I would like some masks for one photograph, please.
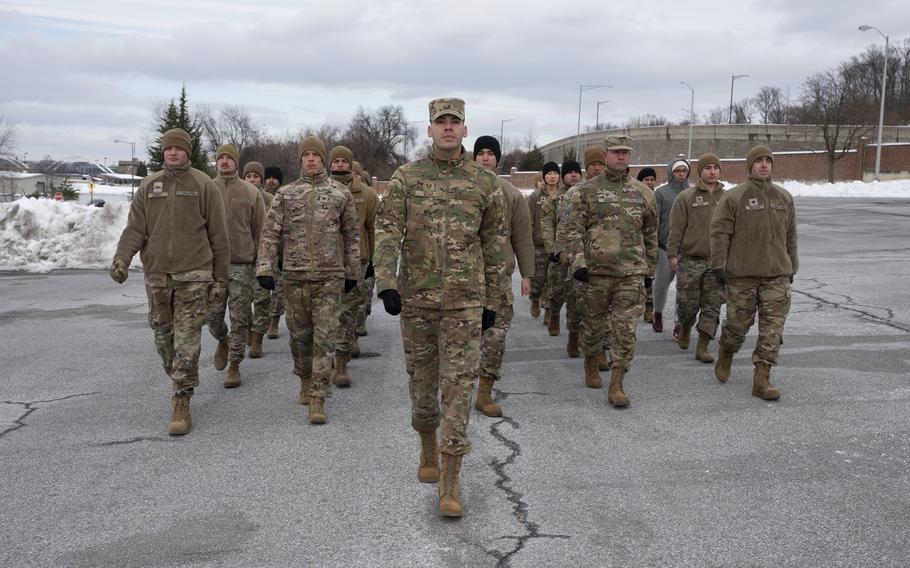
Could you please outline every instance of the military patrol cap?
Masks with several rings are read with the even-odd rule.
[[[429,116],[431,123],[439,117],[448,114],[456,117],[464,121],[465,119],[465,103],[462,99],[456,98],[441,98],[430,101],[429,106]]]
[[[161,149],[165,149],[169,147],[177,147],[185,150],[189,156],[192,152],[192,143],[191,138],[185,130],[178,128],[174,128],[165,132],[160,139],[160,145]]]
[[[217,148],[216,153],[216,161],[221,155],[226,155],[232,158],[235,163],[235,165],[239,164],[239,153],[236,148],[233,144],[223,144]]]
[[[746,162],[748,172],[750,172],[755,161],[762,157],[767,157],[771,159],[773,164],[773,154],[767,146],[763,145],[759,145],[754,147],[748,152]]]
[[[605,144],[606,150],[623,150],[634,151],[631,145],[632,137],[625,135],[610,135],[605,140]]]

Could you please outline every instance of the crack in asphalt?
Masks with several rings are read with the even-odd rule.
[[[524,494],[513,487],[511,478],[506,472],[506,467],[512,465],[521,454],[521,447],[519,443],[507,437],[501,430],[502,424],[507,424],[515,430],[520,430],[520,424],[514,419],[504,416],[490,426],[490,434],[509,449],[509,454],[504,460],[492,460],[490,464],[498,478],[495,484],[496,488],[504,492],[507,500],[512,504],[512,514],[525,529],[525,534],[519,535],[505,535],[498,538],[504,540],[515,540],[515,545],[513,549],[505,553],[494,550],[485,550],[485,553],[495,558],[497,568],[510,568],[512,557],[522,551],[529,540],[534,539],[570,539],[571,535],[559,535],[542,533],[538,524],[528,520],[528,509],[529,505],[524,498]],[[495,390],[501,402],[510,396],[530,394],[547,396],[551,393],[535,392],[528,392],[512,393]]]
[[[0,401],[0,404],[16,405],[24,407],[24,412],[17,418],[13,420],[13,425],[0,432],[0,440],[8,434],[26,426],[25,419],[33,412],[39,408],[34,405],[53,403],[78,397],[89,396],[100,394],[100,390],[95,392],[81,393],[66,396],[54,399],[31,401],[18,401],[6,400]]]
[[[106,447],[119,445],[123,445],[147,441],[154,442],[162,442],[167,441],[165,438],[152,436],[138,436],[136,437],[124,440],[117,440],[90,444],[91,446],[100,447]]]
[[[906,332],[910,332],[910,326],[901,322],[894,321],[895,315],[893,310],[885,307],[869,305],[859,304],[849,295],[830,292],[824,292],[829,295],[844,298],[844,302],[839,302],[827,299],[803,290],[798,290],[791,288],[792,292],[805,296],[817,302],[817,307],[828,306],[851,312],[861,317],[876,323]],[[811,290],[819,290],[828,286],[826,283],[822,282],[817,278],[809,278],[804,281],[816,283],[816,287]],[[859,308],[867,308],[881,310],[886,313],[886,318],[864,310]]]

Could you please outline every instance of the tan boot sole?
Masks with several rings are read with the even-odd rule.
[[[439,502],[440,515],[444,517],[463,517],[463,511],[461,505],[454,499],[447,497],[442,497]]]
[[[423,483],[438,483],[440,476],[440,471],[438,467],[434,468],[428,467],[420,467],[418,471],[418,480]]]

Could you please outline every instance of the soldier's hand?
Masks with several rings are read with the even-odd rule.
[[[577,270],[573,273],[573,277],[577,280],[585,283],[589,282],[590,277],[590,273],[587,267],[582,267]]]
[[[559,253],[558,254],[558,259],[560,264],[564,265],[568,265],[569,263],[568,254],[565,252],[561,252]]]
[[[224,303],[227,293],[227,286],[225,282],[221,281],[216,281],[210,285],[208,290],[207,299],[208,303],[216,306]]]
[[[675,272],[678,270],[679,262],[677,257],[671,257],[668,259],[671,269]]]
[[[557,253],[549,253],[549,260],[550,262],[555,264],[559,262],[559,257]]]
[[[644,277],[644,285],[646,289],[652,287],[653,285],[653,278],[651,277]]]
[[[367,266],[367,267],[364,274],[364,279],[370,278],[374,276],[375,275],[373,263],[371,261]]]
[[[276,284],[273,276],[257,276],[256,278],[258,283],[261,288],[271,291],[275,289]]]
[[[387,289],[379,293],[378,296],[382,299],[385,311],[390,315],[399,315],[402,308],[400,293],[394,289]]]
[[[789,283],[792,285],[794,281],[794,274],[791,274],[789,277]]]
[[[355,288],[357,284],[357,280],[345,279],[344,284],[344,289],[345,293],[349,293],[350,292]]]
[[[495,323],[496,315],[495,311],[484,308],[482,314],[482,330],[484,331],[492,327]]]
[[[521,281],[521,294],[524,298],[529,295],[531,291],[531,277],[524,277]]]
[[[110,275],[113,280],[119,284],[121,284],[127,280],[128,276],[128,268],[122,260],[116,259],[111,263]]]
[[[713,270],[714,276],[719,285],[726,286],[727,282],[725,271],[725,269],[719,268]]]

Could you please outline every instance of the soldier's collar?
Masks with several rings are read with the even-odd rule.
[[[466,151],[463,145],[461,147],[461,152],[459,156],[452,158],[441,158],[437,156],[435,145],[431,149],[430,155],[433,161],[442,166],[446,166],[455,167],[461,165],[465,161]]]
[[[604,176],[607,181],[615,182],[620,181],[625,181],[629,177],[627,174],[614,172],[608,169],[604,169],[604,170],[600,175]]]
[[[192,164],[188,159],[183,165],[179,166],[165,166],[164,168],[166,175],[171,176],[176,176],[188,171],[192,166]]]
[[[306,183],[313,185],[323,182],[328,178],[328,173],[324,168],[311,175],[306,173],[305,170],[301,170],[300,179]]]

